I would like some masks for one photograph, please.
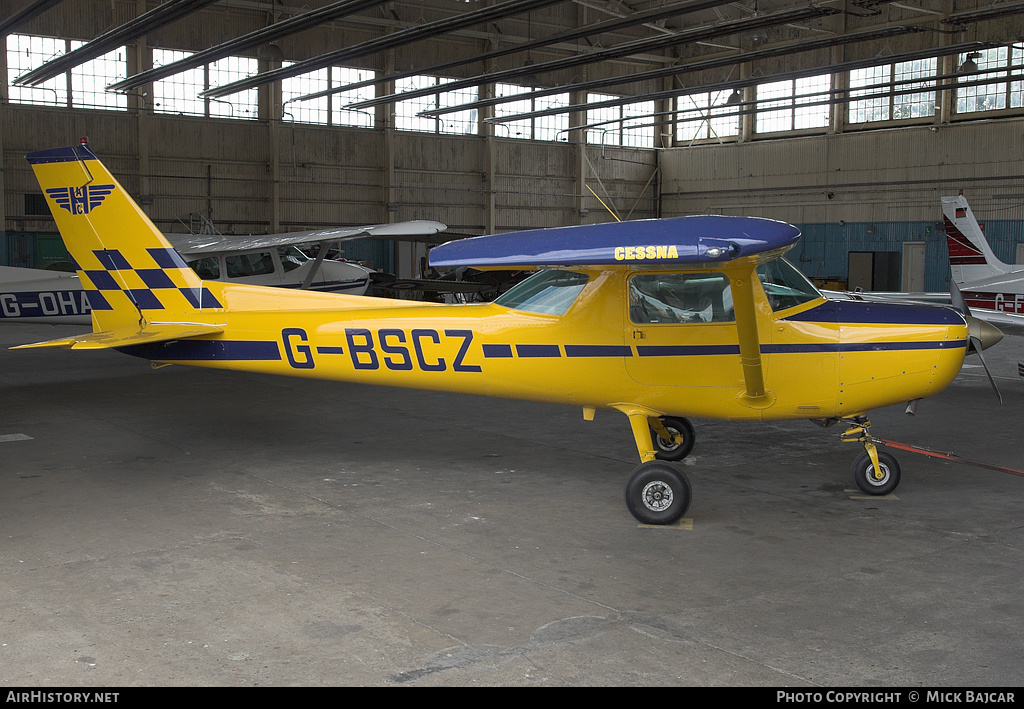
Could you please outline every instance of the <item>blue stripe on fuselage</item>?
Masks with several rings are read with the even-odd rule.
[[[116,348],[121,352],[146,359],[164,361],[277,361],[283,359],[277,341],[244,341],[187,339],[163,343]]]
[[[937,305],[923,305],[854,301],[842,301],[830,300],[823,304],[805,311],[783,318],[784,321],[865,324],[922,325],[963,325],[964,321],[959,311],[949,307]]]

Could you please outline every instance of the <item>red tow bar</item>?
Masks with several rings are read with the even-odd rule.
[[[873,438],[874,441],[889,447],[920,454],[926,456],[975,466],[1024,477],[1024,471],[969,459],[959,456],[951,452],[943,452],[878,438]]]

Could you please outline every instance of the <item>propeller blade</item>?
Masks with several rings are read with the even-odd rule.
[[[996,393],[1001,405],[1003,402],[1002,397],[986,363],[982,352],[984,348],[980,340],[976,337],[971,336],[970,339],[970,344],[978,355],[984,369],[993,389]]]
[[[965,300],[955,281],[951,281],[950,295],[951,299],[951,304],[963,314],[969,326],[969,344],[968,353],[973,349],[980,354],[981,350],[986,349],[998,343],[1003,337],[1003,332],[993,325],[989,323],[972,316],[970,309]]]
[[[970,316],[970,310],[960,290],[955,281],[951,280],[951,285],[950,292],[952,305],[959,310],[966,316]]]

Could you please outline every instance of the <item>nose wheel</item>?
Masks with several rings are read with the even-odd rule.
[[[864,417],[858,417],[849,421],[853,425],[839,437],[844,442],[858,442],[863,444],[865,450],[853,463],[852,472],[855,485],[865,494],[875,496],[883,496],[891,493],[898,487],[901,477],[901,468],[895,457],[886,452],[878,451],[875,445],[878,441],[869,434],[870,422]]]
[[[901,475],[900,465],[894,456],[885,452],[877,451],[878,463],[876,467],[869,454],[865,451],[853,462],[852,471],[855,484],[865,494],[877,496],[887,495],[894,491],[899,484]]]

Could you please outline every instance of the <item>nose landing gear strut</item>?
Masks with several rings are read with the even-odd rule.
[[[852,473],[855,484],[866,495],[880,496],[887,495],[893,492],[899,484],[901,475],[901,468],[895,457],[890,454],[877,449],[876,444],[882,441],[871,436],[869,430],[872,423],[864,416],[858,416],[851,419],[842,419],[851,425],[840,437],[840,441],[847,442],[862,443],[865,451],[853,462]]]

